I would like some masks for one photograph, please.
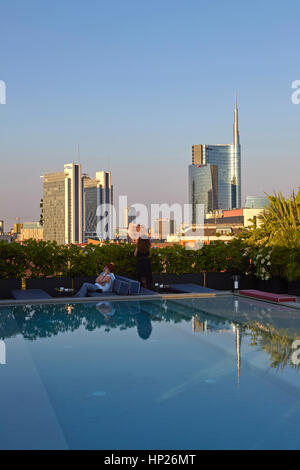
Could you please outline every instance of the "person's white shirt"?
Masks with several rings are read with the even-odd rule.
[[[105,275],[110,277],[110,281],[104,284],[105,285],[101,285],[97,283],[94,284],[103,292],[111,292],[113,287],[113,282],[114,284],[115,277],[113,273],[106,274],[103,272],[99,275]]]

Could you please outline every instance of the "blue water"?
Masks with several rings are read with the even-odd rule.
[[[117,302],[68,306],[59,304],[9,307],[0,309],[0,377],[0,449],[6,449],[288,449],[300,449],[300,380],[299,369],[292,361],[292,341],[300,337],[300,312],[289,308],[229,296],[209,299],[193,299]]]

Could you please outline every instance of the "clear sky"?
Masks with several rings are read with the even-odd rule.
[[[291,104],[291,82],[299,79],[300,1],[270,1],[134,0],[103,1],[99,0],[3,0],[0,4],[0,79],[7,83],[7,105],[0,105],[0,218],[5,220],[7,231],[16,217],[38,220],[42,173],[63,170],[63,164],[76,161],[78,143],[84,171],[94,176],[95,171],[110,168],[116,194],[127,194],[130,202],[187,202],[188,165],[191,160],[191,144],[231,143],[235,91],[239,92],[238,99],[242,153],[242,200],[247,194],[256,195],[281,190],[287,195],[300,184],[300,105]]]

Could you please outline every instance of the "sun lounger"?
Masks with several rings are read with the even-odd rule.
[[[216,290],[201,286],[194,284],[171,284],[170,286],[175,292],[182,293],[204,293],[202,294],[209,293],[213,293],[217,292]]]
[[[296,302],[296,297],[291,296],[283,294],[278,294],[272,293],[256,290],[240,290],[238,294],[262,300],[267,300],[280,303],[283,302]]]
[[[45,299],[50,299],[52,298],[48,293],[41,289],[30,289],[26,290],[12,290],[12,296],[17,300],[26,300]]]

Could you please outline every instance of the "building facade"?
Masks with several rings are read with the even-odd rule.
[[[43,175],[43,232],[45,240],[55,241],[59,244],[82,243],[83,223],[83,215],[82,204],[83,192],[82,190],[83,182],[81,174],[81,164],[71,163],[64,165],[64,172],[50,173]]]
[[[189,166],[189,200],[192,205],[192,194],[198,195],[198,204],[204,204],[205,212],[209,210],[241,208],[241,150],[238,123],[238,113],[237,102],[235,98],[235,103],[233,133],[233,143],[224,145],[196,145],[192,146],[192,165]],[[209,196],[212,186],[217,190],[217,201]],[[217,171],[217,184],[212,181]],[[217,169],[207,168],[208,165],[218,168]]]
[[[265,196],[247,196],[246,199],[245,204],[245,208],[250,209],[261,209],[269,206],[269,199]]]
[[[204,214],[210,211],[218,210],[218,167],[215,165],[207,164],[202,166],[194,165],[189,165],[189,200],[192,205],[192,223],[194,224],[198,223],[196,212],[197,204],[204,204]]]
[[[59,244],[65,244],[65,176],[64,172],[57,172],[55,173],[50,173],[43,175],[43,222],[44,240],[56,241]]]
[[[109,238],[108,234],[111,234],[112,228],[112,219],[113,215],[111,206],[113,205],[113,187],[111,183],[111,172],[101,171],[96,173],[96,177],[93,179],[85,177],[84,180],[84,239],[104,239]],[[106,219],[106,224],[102,227],[100,214],[97,213],[99,206],[106,204],[108,213]]]
[[[168,236],[173,235],[175,235],[176,229],[176,224],[174,219],[160,218],[161,219],[154,220],[153,225],[152,238],[160,240],[166,240]]]
[[[65,244],[76,243],[82,243],[83,239],[83,181],[81,173],[81,165],[72,163],[64,165],[65,185]]]
[[[18,239],[20,241],[24,241],[29,239],[42,240],[43,240],[43,228],[39,222],[24,222],[19,234]]]

